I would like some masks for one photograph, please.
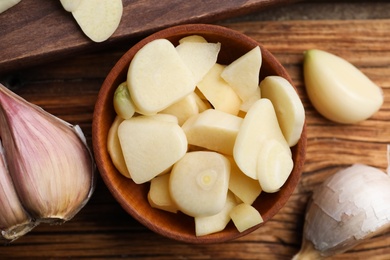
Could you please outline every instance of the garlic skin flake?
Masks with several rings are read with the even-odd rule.
[[[361,164],[355,164],[348,168],[342,170],[330,177],[314,191],[312,197],[308,203],[304,226],[302,246],[301,251],[292,259],[320,259],[345,252],[364,240],[380,233],[390,227],[390,177],[382,171],[373,167]]]
[[[45,222],[50,223],[62,223],[72,218],[87,202],[93,193],[95,180],[95,166],[92,155],[80,128],[72,125],[50,114],[39,107],[26,101],[0,84],[0,135],[4,149],[4,156],[13,187],[22,206],[35,223]],[[0,214],[9,214],[6,212],[0,212]]]

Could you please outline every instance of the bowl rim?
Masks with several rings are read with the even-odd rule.
[[[219,25],[205,24],[183,24],[163,29],[144,38],[127,50],[110,71],[106,77],[102,85],[97,97],[93,114],[92,131],[92,143],[95,160],[99,173],[110,192],[123,209],[135,219],[142,224],[151,230],[161,235],[178,241],[197,244],[222,242],[232,240],[243,236],[250,233],[260,227],[280,211],[287,202],[297,186],[301,177],[305,160],[307,139],[306,128],[306,119],[303,127],[301,137],[297,145],[291,148],[296,158],[299,158],[298,163],[294,160],[293,175],[292,173],[280,192],[280,197],[275,206],[272,206],[267,215],[263,215],[264,222],[243,232],[236,232],[227,237],[218,234],[220,232],[204,236],[196,237],[194,230],[193,236],[176,233],[172,233],[171,230],[154,225],[150,219],[147,219],[135,209],[137,202],[132,200],[135,206],[129,206],[129,202],[124,199],[122,195],[122,191],[112,186],[109,170],[105,166],[105,162],[112,161],[106,149],[101,149],[100,144],[106,144],[105,138],[107,138],[108,131],[103,132],[104,124],[109,123],[102,120],[101,116],[105,111],[105,107],[101,104],[100,100],[106,100],[112,91],[112,85],[118,78],[117,76],[126,68],[126,72],[132,56],[147,43],[155,39],[163,38],[167,38],[167,35],[188,35],[210,33],[225,37],[229,37],[245,44],[248,48],[256,46],[260,46],[262,53],[262,57],[272,61],[271,65],[277,75],[281,76],[288,80],[293,86],[295,90],[297,90],[285,68],[281,64],[262,44],[242,33]],[[120,71],[117,70],[118,67],[123,69]],[[114,174],[121,174],[116,171]]]

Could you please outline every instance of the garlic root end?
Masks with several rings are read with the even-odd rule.
[[[300,250],[297,254],[293,256],[292,260],[309,260],[307,259],[314,260],[320,260],[325,258],[315,249],[313,244],[309,241],[305,240],[303,240],[301,249]]]

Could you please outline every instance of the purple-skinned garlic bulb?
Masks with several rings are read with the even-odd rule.
[[[95,166],[93,158],[81,129],[66,122],[45,111],[41,108],[25,100],[0,84],[0,136],[2,144],[2,162],[0,174],[0,190],[1,202],[9,201],[7,205],[13,206],[0,211],[0,228],[3,238],[13,240],[23,235],[35,226],[42,222],[51,223],[62,223],[69,220],[87,203],[93,192],[95,180]],[[11,236],[9,230],[13,230]]]

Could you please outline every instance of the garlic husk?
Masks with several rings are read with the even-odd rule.
[[[50,114],[39,107],[26,101],[0,84],[0,134],[3,144],[5,157],[14,188],[23,207],[36,222],[60,223],[70,220],[87,202],[93,193],[95,181],[95,166],[92,155],[80,128],[72,125]]]
[[[320,259],[344,252],[352,248],[364,240],[381,233],[385,230],[390,227],[390,177],[382,171],[373,167],[361,164],[356,164],[338,172],[330,177],[314,191],[307,207],[303,235],[302,247],[299,253],[292,259]]]
[[[20,202],[18,197],[16,193],[10,176],[7,167],[4,156],[4,150],[0,141],[0,203],[1,207],[0,222],[0,236],[7,240],[13,240],[20,236],[25,234],[34,228],[36,225],[31,218],[24,209]]]

